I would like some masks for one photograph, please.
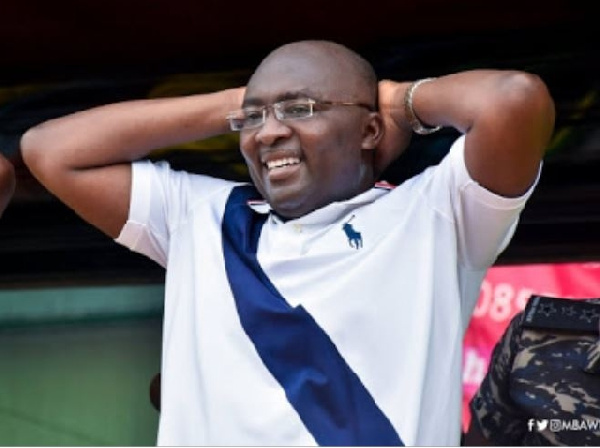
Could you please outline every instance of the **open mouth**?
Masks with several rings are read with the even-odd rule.
[[[295,157],[287,157],[282,159],[272,160],[265,163],[265,164],[269,171],[280,168],[296,165],[300,163],[300,159]]]

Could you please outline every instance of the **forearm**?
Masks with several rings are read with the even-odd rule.
[[[7,160],[0,154],[0,217],[8,205],[8,204],[13,194],[15,187],[15,174],[14,169],[11,163]]]
[[[228,131],[226,117],[228,112],[240,106],[244,89],[231,89],[215,93],[174,98],[131,101],[98,107],[46,122],[26,132],[21,141],[21,149],[24,162],[40,183],[86,220],[113,238],[119,234],[128,217],[132,177],[130,162],[143,158],[154,150],[185,142],[211,137]]]
[[[134,161],[144,157],[154,150],[180,143],[203,139],[229,131],[225,117],[230,110],[240,107],[243,89],[230,89],[214,93],[162,99],[137,100],[102,106],[45,122],[27,131],[22,138],[21,147],[25,161],[31,169],[41,159],[54,164],[60,164],[62,169],[81,169],[98,167]]]
[[[435,125],[450,126],[464,133],[471,132],[475,126],[483,126],[494,121],[501,129],[509,124],[498,120],[502,117],[511,122],[518,122],[519,117],[526,118],[531,132],[539,136],[540,140],[546,143],[552,131],[554,112],[550,97],[545,85],[536,75],[512,70],[471,70],[438,77],[429,83],[423,83],[413,97],[413,109],[421,121],[432,126]]]
[[[554,104],[546,86],[537,75],[517,71],[485,70],[472,70],[439,77],[430,82],[423,83],[414,92],[412,104],[414,113],[422,123],[428,126],[440,126],[453,127],[466,135],[465,156],[467,168],[474,179],[490,190],[505,196],[516,196],[524,193],[536,177],[540,162],[547,148],[554,126]],[[403,95],[408,85],[404,85],[397,94],[396,102],[399,119],[407,119]]]

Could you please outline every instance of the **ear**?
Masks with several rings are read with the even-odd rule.
[[[370,112],[368,117],[365,121],[363,128],[361,149],[374,151],[383,137],[384,129],[382,116],[377,112]]]

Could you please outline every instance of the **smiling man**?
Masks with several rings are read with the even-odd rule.
[[[336,43],[304,40],[277,48],[262,61],[245,88],[177,98],[133,101],[103,106],[44,123],[28,131],[22,139],[23,158],[35,176],[78,214],[124,245],[151,258],[166,268],[161,410],[158,445],[457,445],[460,435],[462,339],[485,272],[509,242],[521,212],[538,179],[543,154],[553,129],[554,107],[545,85],[536,75],[515,71],[476,70],[411,82],[378,81],[370,65],[357,54]],[[232,131],[240,132],[240,147],[252,177],[252,186],[174,170],[165,162],[139,161],[158,148]],[[380,172],[407,147],[412,132],[427,133],[447,125],[462,132],[440,164],[393,188],[375,183]]]
[[[315,52],[310,45],[293,45],[284,47],[265,59],[248,84],[242,110],[231,116],[241,131],[241,149],[248,166],[254,185],[277,213],[287,218],[297,218],[336,201],[343,201],[372,188],[375,181],[373,160],[374,150],[382,133],[382,119],[375,111],[377,104],[377,80],[371,68],[363,59],[336,46],[321,46],[321,51]],[[298,115],[292,126],[288,126],[290,120],[276,119],[278,113]],[[331,65],[332,57],[339,61]]]

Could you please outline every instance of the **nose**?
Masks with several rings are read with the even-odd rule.
[[[277,118],[272,110],[268,110],[264,124],[259,128],[255,135],[255,138],[258,143],[269,146],[273,145],[278,139],[289,137],[292,132],[291,128],[282,121]]]

